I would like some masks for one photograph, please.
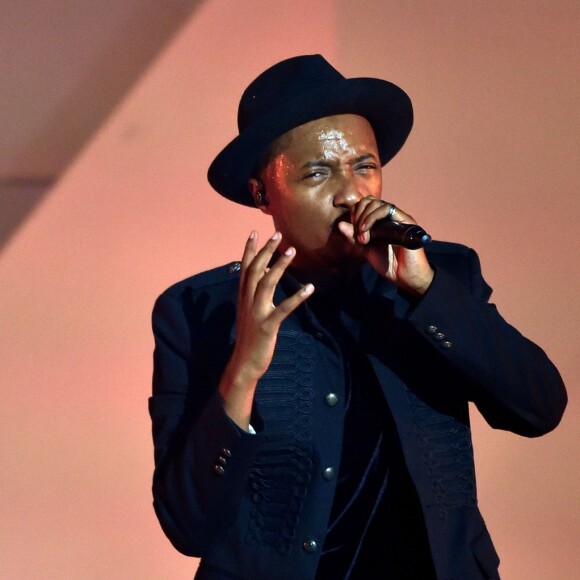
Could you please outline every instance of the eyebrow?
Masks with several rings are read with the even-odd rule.
[[[354,159],[350,164],[354,164],[366,161],[371,160],[378,162],[380,160],[372,153],[367,153],[359,156]]]
[[[321,158],[306,163],[300,168],[303,170],[310,169],[318,167],[333,167],[337,163],[334,161],[329,161],[325,158]],[[352,165],[370,160],[377,162],[379,161],[376,155],[372,153],[365,153],[348,162],[351,166]]]
[[[302,170],[311,169],[318,167],[331,167],[336,164],[324,159],[318,159],[316,160],[310,161],[306,163],[302,166],[301,167]]]

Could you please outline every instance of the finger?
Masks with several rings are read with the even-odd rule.
[[[373,196],[368,196],[358,201],[352,208],[351,211],[351,223],[355,224],[355,229],[357,229],[357,225],[360,221],[361,216],[368,205],[374,202],[378,202],[380,203],[378,199]]]
[[[416,223],[413,217],[409,214],[399,208],[392,203],[388,203],[389,209],[388,207],[389,212],[387,213],[391,213],[390,218],[394,221],[405,223]],[[391,212],[391,207],[393,207],[395,211]]]
[[[366,232],[370,230],[376,221],[383,219],[387,219],[389,216],[390,204],[381,200],[376,200],[376,202],[370,203],[367,205],[361,213],[357,224],[359,232]]]
[[[370,240],[370,232],[355,232],[355,226],[348,222],[339,222],[337,226],[343,235],[354,245],[361,244],[366,245]]]
[[[355,233],[354,235],[355,239],[358,243],[365,244],[370,241],[370,237],[367,232],[370,227],[365,228],[361,227],[368,222],[370,216],[374,215],[377,210],[380,210],[384,202],[372,196],[368,196],[359,202],[355,208],[351,218],[354,228]],[[371,224],[377,220],[371,220]],[[376,219],[380,219],[380,214]]]
[[[412,216],[397,208],[394,204],[387,202],[381,202],[380,206],[373,205],[369,204],[361,216],[359,230],[359,243],[365,243],[370,241],[370,237],[365,241],[362,239],[361,232],[370,232],[371,230],[379,220],[391,220],[403,223],[416,223]]]
[[[292,296],[286,299],[277,306],[267,320],[264,327],[268,330],[273,331],[277,330],[284,320],[314,293],[314,288],[313,284],[308,283]]]
[[[355,233],[353,223],[342,221],[337,224],[339,230],[347,239],[349,241],[353,244],[356,242],[355,237]]]
[[[292,247],[289,247],[276,261],[263,277],[258,282],[255,293],[255,301],[261,301],[262,306],[267,305],[271,307],[276,287],[284,273],[296,254],[296,250]]]
[[[355,242],[367,244],[371,237],[360,228],[366,216],[370,215],[373,211],[381,205],[381,201],[373,196],[367,196],[355,204],[351,211],[350,221],[353,226],[354,230],[352,235]],[[342,230],[347,237],[350,232],[347,228]]]
[[[238,291],[238,307],[241,307],[245,301],[246,291],[245,293],[246,285],[246,273],[250,263],[255,257],[258,238],[258,233],[254,230],[253,230],[246,241],[240,267],[240,277]]]
[[[266,243],[257,253],[248,265],[245,277],[245,290],[248,296],[253,299],[257,284],[265,274],[268,265],[281,240],[281,234],[276,231]]]
[[[264,271],[268,265],[274,253],[278,247],[282,238],[281,232],[276,231],[267,241],[261,249],[257,253],[254,259],[250,265],[250,268],[260,271]]]
[[[242,258],[240,272],[241,270],[241,278],[243,279],[245,271],[255,256],[256,252],[256,246],[258,238],[258,233],[254,230],[253,230],[246,241]]]

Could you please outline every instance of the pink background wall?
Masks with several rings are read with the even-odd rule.
[[[385,196],[412,213],[433,236],[477,247],[499,311],[548,352],[565,377],[572,399],[560,429],[542,439],[528,440],[489,429],[474,411],[473,420],[481,506],[501,556],[503,577],[520,580],[576,578],[579,567],[578,443],[580,411],[575,393],[578,376],[578,281],[576,227],[578,220],[578,55],[575,37],[580,18],[576,1],[430,1],[382,2],[378,0],[295,2],[208,0],[203,4],[0,255],[0,363],[2,387],[0,465],[0,577],[35,579],[92,578],[191,578],[197,562],[175,552],[161,532],[151,508],[152,449],[146,403],[150,388],[152,339],[148,320],[154,299],[169,284],[195,272],[238,258],[246,235],[253,227],[268,235],[271,226],[258,212],[228,203],[212,192],[204,177],[213,155],[232,137],[238,98],[246,84],[265,67],[292,54],[321,52],[347,76],[382,76],[403,86],[415,101],[416,125],[407,146],[385,171]]]

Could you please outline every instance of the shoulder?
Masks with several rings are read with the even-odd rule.
[[[173,327],[177,326],[175,321],[186,321],[189,326],[200,327],[207,324],[217,326],[222,323],[225,316],[229,321],[234,316],[238,290],[240,273],[240,262],[233,262],[222,266],[199,273],[173,284],[158,296],[153,307],[153,317],[154,327],[159,327],[163,321]]]
[[[438,241],[434,241],[429,244],[425,248],[427,255],[440,256],[445,255],[458,256],[467,256],[474,251],[467,246],[457,243]]]
[[[446,242],[434,241],[425,248],[427,256],[431,264],[438,270],[443,270],[465,286],[470,289],[473,294],[481,296],[488,300],[492,292],[491,287],[487,284],[482,276],[479,257],[474,249],[461,244]]]
[[[213,290],[217,291],[222,290],[227,291],[231,288],[237,289],[239,279],[240,267],[240,262],[233,262],[202,272],[198,273],[171,285],[160,295],[176,298],[195,292],[199,292]]]
[[[478,265],[479,263],[476,252],[471,248],[462,244],[439,241],[434,241],[426,246],[425,250],[429,261],[435,265],[448,270],[461,269],[465,268],[470,269],[474,263]]]

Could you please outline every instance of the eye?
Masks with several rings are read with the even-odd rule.
[[[322,179],[328,175],[328,170],[322,169],[313,169],[308,172],[303,176],[303,180],[309,180],[316,181]]]
[[[374,163],[366,163],[356,166],[355,170],[359,173],[360,173],[364,174],[369,173],[377,169],[377,165]]]

